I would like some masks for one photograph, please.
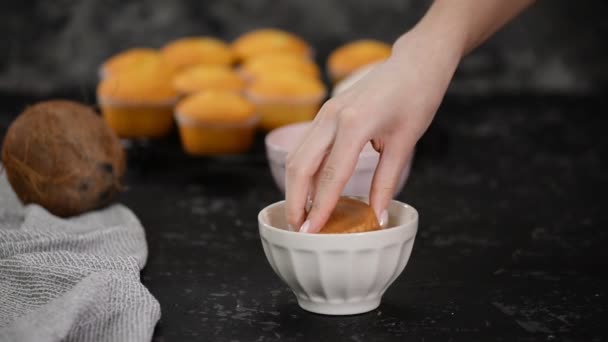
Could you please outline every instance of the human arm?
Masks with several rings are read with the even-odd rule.
[[[390,200],[402,169],[418,140],[429,126],[462,57],[484,41],[533,2],[532,0],[436,0],[416,26],[402,36],[394,43],[391,56],[346,90],[325,103],[314,120],[311,128],[298,146],[288,155],[286,178],[286,212],[288,223],[296,229],[306,232],[318,232],[325,223],[336,204],[345,185],[352,174],[359,154],[365,144],[370,141],[381,155],[372,182],[370,202],[380,220],[386,220],[386,208]],[[308,195],[313,199],[310,211],[306,211]]]

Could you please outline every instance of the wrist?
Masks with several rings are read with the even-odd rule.
[[[432,64],[450,74],[455,71],[463,56],[465,50],[462,41],[454,32],[448,33],[444,33],[439,29],[430,25],[421,25],[414,28],[397,39],[393,45],[391,58],[397,60],[410,60],[413,58],[412,53],[415,53],[421,59]]]
[[[451,8],[453,0],[435,0],[430,8],[422,19],[409,31],[400,37],[393,45],[393,54],[399,56],[405,50],[411,48],[412,44],[419,46],[428,51],[431,58],[436,57],[444,60],[457,66],[460,61],[468,50],[468,31],[466,18],[461,18],[461,11],[455,11]]]

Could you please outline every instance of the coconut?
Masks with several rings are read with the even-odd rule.
[[[63,217],[77,215],[107,205],[121,189],[121,180],[126,168],[125,154],[117,136],[91,108],[76,102],[61,100],[53,100],[38,103],[28,108],[16,118],[9,128],[4,139],[2,149],[2,161],[8,180],[16,194],[24,204],[35,203],[41,205],[53,214]]]

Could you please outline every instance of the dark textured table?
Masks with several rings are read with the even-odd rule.
[[[265,206],[282,198],[267,169],[261,137],[252,153],[244,156],[213,159],[193,159],[182,155],[176,138],[130,149],[129,190],[120,199],[140,217],[148,233],[149,259],[141,279],[162,305],[162,318],[155,333],[155,341],[398,341],[567,340],[602,341],[608,339],[605,323],[608,312],[608,281],[605,277],[608,263],[607,231],[608,147],[606,107],[603,98],[528,97],[448,98],[427,135],[421,140],[411,176],[399,198],[418,208],[421,220],[414,250],[405,271],[388,290],[379,309],[366,314],[343,317],[325,317],[300,310],[288,288],[280,282],[267,263],[258,237],[256,215]],[[2,132],[21,106],[32,99],[3,97],[0,121]]]

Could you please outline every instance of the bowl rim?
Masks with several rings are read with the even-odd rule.
[[[416,226],[414,231],[414,235],[417,229],[417,224],[419,220],[419,214],[416,208],[406,203],[393,199],[389,204],[395,204],[412,210],[414,214],[410,220],[405,223],[396,226],[373,231],[353,233],[330,233],[326,234],[312,233],[301,233],[297,231],[291,231],[275,227],[262,220],[262,214],[271,208],[284,204],[285,200],[275,202],[263,208],[258,214],[259,229],[267,229],[272,232],[287,237],[299,236],[300,238],[313,239],[334,239],[339,236],[342,239],[356,239],[364,237],[379,237],[395,233],[400,230],[411,229],[412,224]]]

